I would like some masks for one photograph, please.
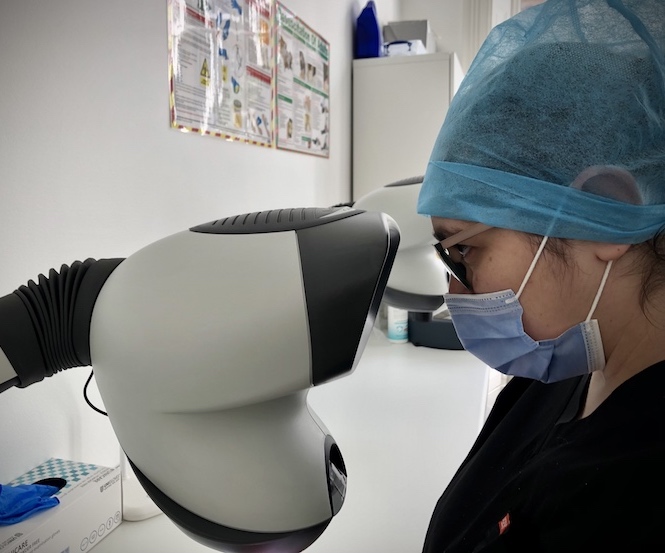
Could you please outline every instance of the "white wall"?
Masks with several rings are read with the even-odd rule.
[[[400,0],[400,19],[407,20],[429,19],[432,30],[436,38],[437,50],[443,52],[453,52],[457,53],[464,71],[466,72],[476,53],[492,27],[500,23],[520,10],[520,0]],[[536,4],[543,0],[522,0],[522,4]]]
[[[429,19],[430,27],[436,38],[437,50],[441,52],[453,52],[460,53],[464,37],[464,29],[462,25],[465,0],[401,0],[400,9],[400,19],[405,20],[414,20]]]
[[[350,199],[350,106],[353,23],[364,3],[354,0],[333,1],[285,0],[285,4],[331,43],[331,152],[329,160],[178,132],[169,128],[167,64],[167,24],[165,0],[94,2],[83,0],[1,0],[0,15],[0,297],[51,268],[89,257],[125,257],[156,239],[223,216],[276,207],[327,206]],[[52,455],[102,464],[118,463],[118,447],[107,419],[91,410],[81,398],[88,369],[72,369],[23,390],[11,389],[0,395],[0,482],[6,482]],[[381,13],[391,19],[398,17],[398,0],[377,1]],[[94,385],[90,397],[100,402]]]

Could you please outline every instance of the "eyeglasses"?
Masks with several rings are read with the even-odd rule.
[[[464,252],[464,248],[459,246],[460,243],[493,227],[481,223],[477,223],[433,245],[449,272],[466,288],[471,291],[472,287],[466,277],[466,268],[463,263]]]

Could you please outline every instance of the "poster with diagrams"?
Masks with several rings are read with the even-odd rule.
[[[169,0],[169,66],[171,93],[171,126],[177,129],[269,146],[273,144],[272,124],[273,106],[273,46],[271,0]]]
[[[275,139],[277,148],[286,149],[328,157],[330,144],[329,137],[329,86],[330,82],[329,43],[280,3],[277,1],[275,9],[275,27],[276,53],[275,76]]]
[[[171,126],[176,129],[325,157],[329,157],[329,88],[330,82],[329,43],[277,0],[168,0],[170,106]]]

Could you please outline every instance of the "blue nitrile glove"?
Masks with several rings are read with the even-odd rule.
[[[14,486],[4,485],[0,485],[0,526],[11,525],[26,519],[39,512],[55,506],[59,504],[59,499],[56,497],[50,497],[61,489],[55,486],[38,484],[32,484],[30,485],[20,485]]]

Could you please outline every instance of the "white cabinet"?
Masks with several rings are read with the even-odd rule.
[[[352,196],[355,200],[376,189],[398,180],[424,174],[434,142],[445,116],[450,101],[462,78],[462,71],[457,56],[453,53],[436,53],[420,55],[353,60],[353,151]]]

